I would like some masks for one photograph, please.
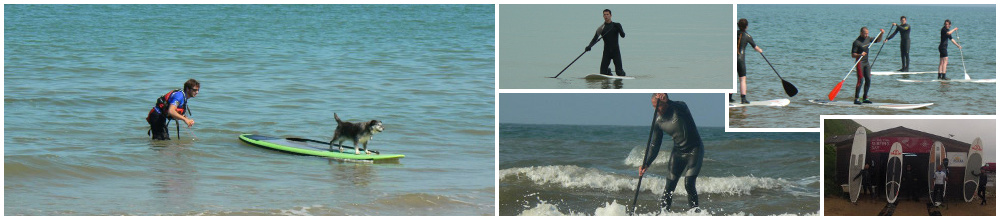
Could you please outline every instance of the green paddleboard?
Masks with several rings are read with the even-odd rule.
[[[239,139],[249,144],[256,146],[279,151],[295,154],[325,157],[348,160],[368,161],[397,160],[405,156],[401,154],[381,154],[376,151],[372,151],[372,154],[367,154],[363,152],[359,154],[355,154],[356,149],[349,146],[344,146],[344,153],[340,152],[336,144],[331,152],[329,142],[298,138],[281,138],[250,134],[240,134]]]

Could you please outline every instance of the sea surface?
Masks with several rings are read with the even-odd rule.
[[[499,88],[504,89],[732,89],[734,81],[732,71],[733,63],[732,24],[734,6],[724,4],[706,5],[510,5],[499,5]],[[599,72],[604,42],[596,43],[590,52],[584,53],[584,49],[590,42],[599,26],[603,24],[602,14],[604,9],[612,10],[612,21],[621,23],[626,36],[619,39],[623,66],[627,75],[636,78],[628,80],[586,80],[584,76]],[[571,65],[557,78],[545,78],[557,76],[567,65]],[[579,55],[579,60],[572,62]]]
[[[826,106],[809,103],[809,99],[824,99],[848,73],[855,61],[850,57],[851,43],[858,37],[861,26],[869,27],[874,38],[880,28],[889,33],[892,21],[898,23],[900,16],[906,16],[911,27],[910,71],[936,71],[939,63],[938,45],[940,41],[940,31],[945,19],[950,19],[958,30],[956,39],[963,47],[962,51],[949,42],[948,78],[963,79],[966,72],[973,79],[996,79],[996,5],[956,5],[952,6],[930,5],[738,5],[737,18],[746,18],[750,21],[748,31],[783,78],[795,85],[799,92],[789,106],[782,108],[762,107],[730,109],[730,127],[819,128],[819,115],[996,115],[996,83],[925,82],[919,83],[901,82],[896,79],[934,80],[936,73],[913,75],[873,76],[868,98],[875,102],[902,103],[934,103],[931,107],[911,110],[887,110],[871,108]],[[779,79],[760,54],[747,50],[749,100],[788,98]],[[898,34],[883,46],[877,42],[871,48],[873,71],[890,71],[901,69]],[[849,101],[853,99],[857,77],[854,71],[847,78],[836,100]]]
[[[628,215],[638,180],[638,168],[642,161],[649,132],[649,126],[538,125],[500,123],[500,198],[499,215]],[[667,162],[672,143],[667,137],[658,157],[643,178],[637,204],[636,215],[716,215],[735,216],[758,215],[818,215],[820,199],[819,153],[816,149],[819,140],[818,133],[726,133],[722,127],[703,127],[698,129],[705,144],[703,167],[696,183],[701,210],[688,209],[686,192],[681,181],[674,193],[674,206],[669,210],[659,209],[658,200],[664,191]]]
[[[494,5],[4,5],[4,215],[495,215],[494,86]],[[346,163],[318,157],[292,155],[255,147],[237,140],[241,133],[329,140],[336,126],[333,113],[348,121],[381,120],[386,128],[368,144],[371,149],[407,155],[397,162],[385,164]],[[201,82],[200,94],[190,100],[194,128],[170,128],[173,141],[150,141],[144,119],[158,96],[180,87],[190,77]]]

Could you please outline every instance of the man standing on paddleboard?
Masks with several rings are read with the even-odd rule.
[[[946,75],[948,60],[948,56],[947,49],[948,45],[947,43],[949,39],[954,44],[960,49],[962,49],[961,45],[959,45],[951,35],[959,29],[955,28],[949,31],[949,29],[951,26],[951,20],[946,19],[943,27],[941,30],[939,47],[940,61],[938,71],[938,79],[943,80],[950,80]]]
[[[188,99],[195,97],[199,93],[200,87],[200,83],[194,79],[190,79],[184,83],[183,89],[174,90],[157,99],[157,102],[148,114],[146,119],[151,128],[149,132],[153,140],[170,140],[169,135],[169,130],[167,127],[168,120],[179,120],[184,122],[190,128],[195,124],[194,120],[184,116],[186,112],[189,116],[191,113],[187,106]]]
[[[869,37],[869,31],[867,27],[862,27],[860,30],[860,36],[853,42],[852,51],[852,57],[856,59],[857,64],[856,69],[858,76],[856,87],[855,98],[854,104],[859,105],[863,103],[871,104],[872,102],[868,100],[868,94],[871,78],[871,67],[868,61],[869,49],[868,47],[873,39],[876,42],[880,42],[885,31],[880,29],[880,32],[876,39]],[[859,99],[859,94],[862,87],[862,80],[863,82],[864,94],[863,99]]]
[[[611,75],[609,66],[612,59],[616,68],[615,71],[618,76],[626,76],[625,72],[623,69],[621,55],[618,40],[618,36],[624,38],[625,34],[620,23],[612,22],[611,18],[612,16],[610,9],[604,9],[603,14],[604,22],[597,30],[594,37],[589,45],[585,49],[585,51],[590,51],[592,47],[603,37],[604,41],[604,48],[600,70],[600,74],[607,75]]]
[[[891,40],[898,32],[900,35],[900,41],[901,65],[901,69],[897,70],[900,72],[909,72],[908,68],[910,60],[909,56],[910,40],[909,34],[911,29],[909,24],[907,22],[907,18],[901,15],[899,24],[893,22],[892,25],[897,27],[893,33],[889,35],[886,41]]]
[[[748,34],[746,32],[748,24],[748,20],[744,18],[738,21],[737,41],[738,54],[737,71],[737,75],[739,79],[740,87],[741,104],[749,104],[749,102],[746,98],[747,92],[746,77],[745,49],[748,44],[752,46],[758,53],[762,53],[762,49],[756,46],[752,37]],[[731,93],[730,95],[730,102],[734,101]]]
[[[690,208],[698,208],[698,196],[695,183],[701,167],[704,153],[704,147],[690,110],[684,102],[669,100],[668,95],[664,93],[657,93],[652,96],[651,102],[656,111],[655,124],[653,128],[653,138],[647,150],[648,153],[639,169],[640,176],[642,176],[657,157],[664,133],[670,135],[674,144],[668,162],[668,172],[664,193],[660,201],[661,208],[670,209],[672,202],[672,194],[681,176],[684,176],[684,186],[687,192]]]

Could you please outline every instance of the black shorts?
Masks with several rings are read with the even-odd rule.
[[[737,76],[740,77],[745,77],[746,75],[746,67],[745,60],[738,60],[737,65]]]
[[[940,58],[943,58],[948,57],[947,47],[939,47]]]
[[[147,122],[150,126],[150,134],[153,140],[170,140],[169,134],[169,130],[166,125],[167,119],[164,114],[160,114],[152,110],[147,117]]]

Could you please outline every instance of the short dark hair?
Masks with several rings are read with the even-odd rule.
[[[905,19],[906,19],[906,16],[902,16],[901,15],[900,20]]]
[[[950,19],[946,19],[945,22],[945,24],[951,24],[952,22],[951,23]]]
[[[194,88],[195,86],[200,87],[200,83],[197,80],[193,79],[188,79],[184,84],[184,90],[189,90]]]
[[[612,14],[611,10],[607,9],[604,9],[602,13],[605,12],[606,12],[610,15],[612,15]]]
[[[869,29],[866,27],[862,27],[859,31],[859,33],[863,33],[863,31]]]
[[[748,25],[748,20],[744,18],[742,18],[737,22],[739,30],[746,30],[746,29]]]

